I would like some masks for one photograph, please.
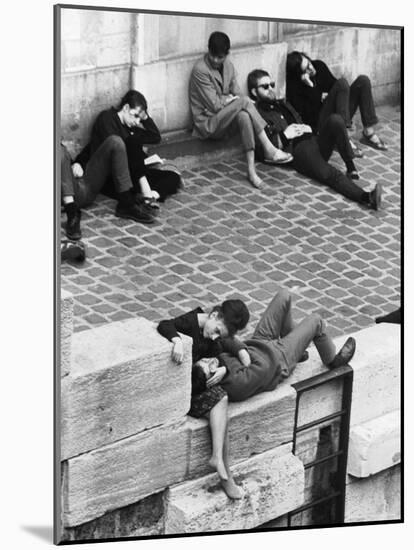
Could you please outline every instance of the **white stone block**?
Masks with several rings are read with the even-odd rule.
[[[60,329],[60,375],[63,377],[70,373],[71,365],[71,351],[73,327],[73,297],[71,293],[61,289],[61,293],[60,304],[61,308]]]
[[[354,373],[351,418],[351,427],[381,416],[389,412],[400,409],[400,371],[401,367],[400,350],[400,325],[394,324],[382,323],[362,330],[354,334],[357,343],[355,355],[351,362]]]
[[[254,454],[258,454],[278,446],[284,443],[292,441],[296,397],[292,387],[283,385],[273,391],[262,393],[243,402],[229,404],[229,427],[230,449],[230,462],[233,463],[245,460]],[[211,439],[207,421],[188,417],[187,425],[191,433],[191,452],[189,458],[189,476],[194,477],[204,475],[210,471],[207,462],[211,454]]]
[[[142,318],[107,324],[98,328],[76,333],[73,337],[71,375],[62,381],[61,394],[61,422],[62,460],[126,437],[155,426],[181,419],[189,411],[191,387],[191,339],[183,335],[184,349],[184,361],[179,366],[171,360],[171,343],[158,334],[154,324]]]
[[[345,510],[345,523],[374,521],[401,520],[401,489],[400,464],[393,467],[366,478],[356,478],[348,476],[348,483],[346,487]]]
[[[244,495],[242,499],[233,501],[228,498],[220,487],[217,475],[213,474],[170,488],[167,503],[165,526],[165,534],[195,533],[230,530],[251,529],[295,509],[303,503],[304,477],[303,464],[291,452],[291,445],[287,444],[270,451],[265,452],[238,464],[234,468],[235,480],[242,488]]]
[[[375,419],[351,428],[350,434],[347,472],[353,476],[361,478],[369,476],[391,467],[399,463],[401,459],[400,446],[400,411],[395,411]]]
[[[189,446],[188,430],[183,428],[183,422],[145,431],[138,435],[67,460],[64,472],[64,484],[65,488],[63,518],[65,528],[79,525],[101,516],[105,513],[139,501],[144,498],[184,479],[187,471],[187,458]]]

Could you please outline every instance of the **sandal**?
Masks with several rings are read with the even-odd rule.
[[[85,261],[86,253],[85,244],[81,241],[75,241],[66,240],[61,242],[61,261],[68,261],[77,262],[81,263]]]
[[[293,159],[293,157],[290,153],[286,153],[282,151],[281,151],[279,156],[276,154],[272,159],[268,159],[264,158],[263,163],[271,165],[278,165],[290,163]]]
[[[363,134],[359,141],[363,144],[378,150],[384,151],[388,149],[387,145],[377,136],[375,132],[369,136],[367,136],[364,132]],[[374,136],[377,139],[373,140]]]
[[[148,207],[152,209],[160,209],[160,206],[156,200],[152,198],[147,198],[145,199],[144,200],[144,204]]]
[[[358,172],[356,171],[357,170],[347,171],[346,176],[350,179],[355,180],[359,180],[360,178]]]
[[[350,144],[355,158],[363,158],[364,156],[364,155],[361,149],[350,139]]]

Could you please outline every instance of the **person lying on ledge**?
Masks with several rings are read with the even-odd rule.
[[[299,173],[312,178],[338,192],[349,199],[365,205],[375,210],[379,210],[381,203],[381,186],[378,182],[372,191],[365,191],[350,178],[328,162],[335,146],[346,164],[348,156],[347,148],[348,140],[345,124],[339,115],[332,114],[321,129],[317,136],[313,135],[311,127],[303,122],[300,116],[291,104],[286,101],[276,99],[274,90],[275,84],[267,71],[259,69],[250,72],[247,79],[248,90],[251,98],[255,101],[256,108],[267,124],[265,131],[272,143],[293,154],[293,166]],[[263,157],[263,152],[260,142],[256,142],[256,156],[260,161]]]
[[[217,371],[225,371],[225,375],[219,384],[226,392],[230,401],[242,401],[261,392],[273,390],[284,379],[292,373],[297,363],[306,358],[305,350],[313,340],[323,363],[331,369],[348,364],[354,355],[356,346],[355,338],[349,337],[338,353],[331,338],[327,333],[325,321],[317,314],[310,315],[295,326],[292,316],[292,301],[290,293],[286,290],[282,290],[274,298],[261,318],[252,337],[244,341],[224,339],[222,343],[224,351],[218,358],[206,359],[197,362],[193,370],[193,379],[194,391],[201,392],[206,388],[215,387],[215,379]],[[250,363],[243,364],[239,357],[241,352],[250,358]]]
[[[199,307],[189,312],[175,318],[161,321],[157,328],[158,332],[173,343],[172,352],[172,359],[179,364],[183,361],[183,344],[179,333],[185,334],[193,339],[192,352],[192,365],[203,357],[217,357],[223,350],[221,342],[224,337],[230,341],[239,330],[244,329],[249,319],[249,311],[242,300],[225,300],[221,305],[214,307],[210,313],[206,313]],[[228,398],[224,389],[218,385],[225,373],[222,369],[217,371],[209,388],[204,388],[203,392],[197,392],[195,387],[192,387],[191,406],[188,414],[196,418],[207,417],[209,422],[212,442],[212,453],[209,462],[210,466],[216,469],[220,479],[222,487],[229,498],[238,499],[242,497],[241,490],[235,482],[229,466],[229,449],[228,426]]]
[[[201,139],[219,139],[227,137],[235,132],[239,131],[247,160],[247,178],[254,187],[259,188],[263,183],[256,171],[254,157],[255,137],[261,142],[264,152],[263,161],[272,164],[284,164],[292,161],[292,156],[280,150],[270,142],[264,130],[266,123],[257,112],[250,98],[241,95],[241,91],[237,82],[234,66],[228,58],[230,47],[230,38],[222,32],[214,32],[209,36],[208,51],[193,67],[190,79],[189,96],[194,129],[192,134]]]

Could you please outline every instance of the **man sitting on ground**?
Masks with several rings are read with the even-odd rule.
[[[194,65],[190,79],[189,96],[194,128],[194,135],[202,139],[210,138],[217,139],[223,138],[235,129],[234,124],[238,124],[247,162],[248,179],[253,186],[258,188],[262,185],[262,181],[256,172],[254,158],[255,136],[262,145],[264,152],[263,161],[274,164],[283,164],[292,161],[291,155],[280,150],[270,142],[264,130],[266,124],[255,109],[251,100],[247,97],[241,97],[241,92],[237,81],[234,67],[228,58],[230,47],[230,38],[222,32],[213,32],[209,38],[208,45],[208,53]]]
[[[376,210],[380,209],[381,201],[381,186],[378,182],[372,192],[365,191],[350,178],[327,162],[336,146],[341,155],[348,140],[344,123],[339,115],[332,115],[317,136],[313,135],[310,127],[302,122],[301,117],[287,101],[277,100],[274,91],[275,84],[266,70],[257,69],[248,74],[248,89],[251,98],[255,100],[257,109],[261,116],[267,123],[265,130],[270,140],[277,146],[285,149],[293,154],[293,167],[300,173],[328,186],[346,197]],[[256,142],[256,154],[259,160],[264,157],[260,142]]]

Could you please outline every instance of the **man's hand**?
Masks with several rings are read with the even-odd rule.
[[[172,358],[175,362],[179,364],[182,362],[183,358],[183,345],[182,341],[180,337],[175,337],[173,340]]]
[[[226,97],[225,101],[225,105],[227,105],[233,101],[239,98],[239,96],[238,95],[234,95],[230,94]]]
[[[84,172],[82,167],[79,163],[76,163],[72,164],[72,172],[73,176],[77,178],[81,178],[82,177]]]
[[[301,79],[304,84],[310,87],[314,87],[314,84],[312,80],[311,79],[310,75],[306,72],[307,73],[302,74]]]
[[[307,125],[295,124],[290,124],[284,131],[286,138],[290,140],[299,137],[305,133],[304,127]]]
[[[309,125],[305,124],[302,124],[300,125],[303,131],[303,133],[312,133],[312,129]]]
[[[207,380],[206,384],[207,388],[208,388],[214,385],[219,384],[224,377],[227,371],[226,367],[225,366],[222,366],[218,367],[215,373],[212,377]]]

